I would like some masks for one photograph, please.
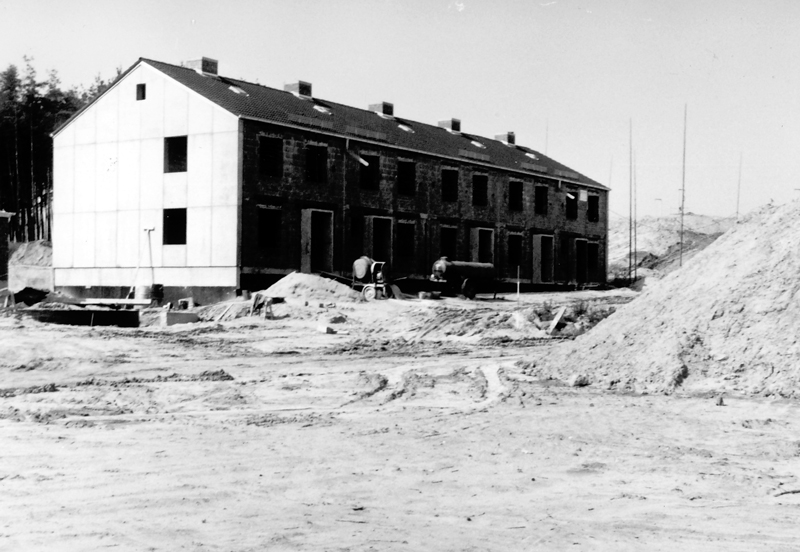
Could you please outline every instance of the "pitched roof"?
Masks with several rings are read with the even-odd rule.
[[[146,63],[239,117],[302,127],[382,144],[398,148],[488,165],[580,183],[588,186],[607,190],[608,188],[540,153],[522,146],[506,144],[498,140],[462,133],[452,133],[441,127],[395,117],[383,117],[372,111],[352,107],[316,98],[303,99],[290,92],[217,75],[204,74],[189,68],[141,58],[140,62]]]

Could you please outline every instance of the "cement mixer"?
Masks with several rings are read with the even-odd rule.
[[[363,298],[368,301],[387,297],[387,284],[384,272],[386,263],[374,260],[366,256],[361,256],[353,262],[353,271],[352,288],[360,292]]]
[[[430,279],[433,282],[444,286],[447,291],[454,295],[460,294],[469,299],[473,299],[480,290],[491,289],[496,294],[496,272],[493,263],[466,262],[462,261],[451,261],[446,257],[442,257],[434,262]]]

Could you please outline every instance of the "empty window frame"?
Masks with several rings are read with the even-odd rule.
[[[258,247],[267,256],[268,260],[273,260],[279,256],[282,248],[282,212],[280,208],[272,207],[259,207],[258,211],[257,230]]]
[[[599,282],[603,280],[600,264],[600,253],[599,244],[595,242],[589,242],[587,246],[587,264],[588,278],[590,282]]]
[[[441,172],[442,198],[442,202],[457,202],[459,193],[459,173],[457,169],[443,169]]]
[[[305,149],[306,157],[306,180],[310,183],[326,183],[328,178],[328,151],[327,146],[321,145],[307,145]]]
[[[183,172],[187,172],[187,160],[188,136],[176,136],[174,137],[166,137],[164,140],[164,173]]]
[[[182,245],[186,244],[187,228],[187,208],[163,209],[163,245]]]
[[[512,234],[514,233],[508,235],[507,250],[507,256],[508,272],[511,277],[516,277],[517,273],[517,267],[522,267],[523,253],[523,234]]]
[[[566,217],[569,220],[576,220],[578,217],[578,191],[573,191],[565,193]]]
[[[589,222],[599,222],[600,218],[599,203],[599,196],[595,195],[589,195],[588,197],[587,218]]]
[[[397,227],[397,235],[395,269],[403,273],[412,273],[414,269],[415,243],[416,237],[416,224],[412,221],[399,221]]]
[[[474,206],[483,207],[488,206],[488,175],[476,174],[472,178],[472,205]]]
[[[538,185],[535,187],[534,208],[535,214],[542,215],[547,215],[548,211],[549,191],[549,187],[545,185]]]
[[[259,175],[263,178],[281,178],[283,175],[283,138],[260,136],[258,142]]]
[[[360,188],[368,190],[375,190],[379,189],[381,176],[380,167],[380,157],[376,155],[361,155],[361,158],[368,163],[368,165],[360,164]]]
[[[519,181],[510,181],[509,184],[508,207],[510,211],[523,211],[523,183]]]
[[[457,248],[458,230],[456,227],[448,226],[442,226],[440,229],[440,249],[439,253],[440,257],[447,257],[451,260],[458,260],[457,253]]]
[[[146,99],[146,84],[141,83],[136,85],[136,99],[137,101],[141,101]]]
[[[399,161],[397,167],[397,191],[399,195],[412,196],[416,194],[416,163],[408,161]]]
[[[494,230],[481,228],[477,230],[477,261],[481,263],[494,263]]]

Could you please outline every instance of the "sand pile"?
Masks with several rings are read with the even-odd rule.
[[[13,243],[11,247],[12,251],[9,260],[9,264],[25,266],[48,267],[52,267],[52,246],[50,242],[42,240],[37,241]]]
[[[613,388],[669,393],[679,388],[691,392],[728,392],[800,397],[800,255],[796,252],[800,238],[800,203],[794,202],[781,208],[767,207],[739,224],[687,263],[598,325],[593,331],[555,350],[546,358],[529,363],[525,370],[532,375],[553,376],[566,380],[578,373],[586,375],[593,384]]]
[[[282,297],[290,301],[305,301],[323,303],[354,302],[360,300],[360,295],[348,286],[333,280],[321,277],[316,275],[293,272],[280,280],[261,293],[271,297]]]

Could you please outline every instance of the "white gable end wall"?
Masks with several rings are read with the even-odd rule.
[[[238,277],[237,261],[239,197],[239,119],[143,62],[139,64],[111,89],[54,136],[53,260],[56,286],[124,286],[140,285],[237,287]],[[164,173],[165,137],[187,136],[187,171]],[[164,209],[186,208],[186,244],[164,245]],[[137,101],[137,84],[145,84],[145,98]]]

